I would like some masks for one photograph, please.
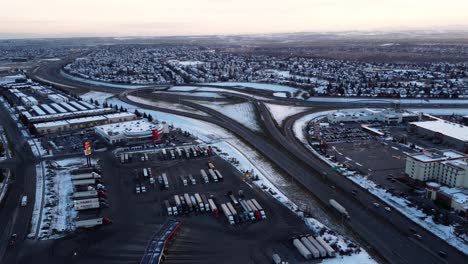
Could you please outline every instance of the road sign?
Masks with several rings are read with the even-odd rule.
[[[92,151],[91,145],[91,141],[87,140],[86,140],[83,145],[84,146],[84,150],[85,156],[87,156],[91,155]]]

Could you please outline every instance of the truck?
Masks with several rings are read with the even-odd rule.
[[[347,211],[343,206],[333,199],[330,199],[329,202],[331,206],[335,209],[343,216],[349,219],[350,217]]]
[[[90,198],[92,199],[76,200],[74,202],[74,208],[79,211],[82,210],[93,209],[98,208],[100,207],[100,203],[98,198]]]
[[[124,162],[127,163],[129,162],[129,157],[127,153],[125,153],[124,156]]]
[[[246,200],[246,201],[249,206],[253,211],[254,212],[254,216],[258,221],[262,219],[262,217],[259,210],[258,210],[254,204],[251,200]]]
[[[189,210],[189,211],[193,211],[194,210],[190,196],[186,193],[184,195],[184,199],[186,203]]]
[[[218,178],[212,169],[210,169],[208,170],[211,177],[213,181],[214,182],[218,182]]]
[[[112,220],[108,219],[110,218],[103,217],[99,217],[101,218],[98,218],[83,220],[76,221],[75,224],[76,228],[90,228],[102,225],[107,225],[112,223]]]
[[[190,157],[190,149],[189,148],[185,148],[184,150],[186,155],[186,158],[189,159]]]
[[[90,198],[94,198],[98,196],[98,191],[94,190],[89,190],[91,191],[74,192],[72,196],[73,199]]]
[[[164,147],[161,151],[161,155],[163,160],[167,159],[167,153],[165,148]]]
[[[331,257],[335,257],[336,254],[334,249],[325,241],[320,237],[316,237],[317,242],[324,248],[327,253],[328,256]]]
[[[22,197],[21,202],[21,206],[23,206],[23,207],[27,205],[27,196],[25,195],[23,196]]]
[[[196,185],[196,181],[194,177],[193,178],[192,174],[189,174],[188,176],[190,181],[192,185]]]
[[[125,163],[125,159],[124,154],[121,154],[120,156],[120,160],[121,164]]]
[[[176,157],[174,151],[175,150],[170,150],[171,158],[172,159],[174,160]]]
[[[176,150],[179,158],[183,158],[181,149],[179,148],[176,149]]]
[[[170,201],[166,200],[164,202],[167,212],[167,213],[169,216],[173,215],[173,212],[172,207],[169,202]]]
[[[180,178],[183,184],[183,186],[187,186],[188,184],[187,180],[184,176],[180,175]]]
[[[304,245],[300,240],[296,238],[296,239],[293,240],[293,244],[299,252],[306,260],[310,260],[312,258],[312,254]]]
[[[232,215],[234,218],[235,223],[239,223],[240,221],[240,220],[239,216],[237,212],[233,206],[230,202],[227,202],[226,204],[229,210],[231,211]]]
[[[145,161],[148,161],[149,160],[148,155],[147,153],[144,153],[144,157],[143,155]]]
[[[197,152],[194,147],[191,147],[191,150],[193,157],[197,157],[198,156]]]
[[[209,179],[204,169],[200,169],[201,176],[205,182],[205,183],[209,183]]]
[[[255,198],[251,199],[252,202],[258,210],[260,212],[262,219],[266,219],[266,215],[265,212],[258,202],[257,202]]]
[[[92,173],[86,173],[71,175],[71,180],[75,180],[92,179],[101,179],[101,175],[95,172],[90,172]]]
[[[215,167],[211,161],[208,162],[208,167],[209,169],[213,169],[214,171]]]
[[[222,180],[223,182],[224,178],[222,174],[221,174],[219,170],[214,170],[214,171],[221,182]]]
[[[196,212],[200,211],[199,204],[197,202],[196,198],[192,195],[190,195],[190,199],[193,207],[195,211],[198,211]]]
[[[238,201],[232,193],[233,192],[228,192],[228,195],[234,205],[238,206],[239,204],[239,202]]]
[[[208,202],[213,215],[214,216],[217,218],[218,216],[219,218],[219,211],[217,207],[212,199],[208,199]]]
[[[82,180],[76,180],[72,181],[72,184],[75,186],[90,185],[94,185],[96,183],[96,179],[84,179]]]
[[[143,177],[147,178],[149,176],[147,168],[143,168]]]
[[[306,248],[311,252],[314,258],[318,258],[320,257],[320,253],[318,249],[306,238],[308,237],[301,237],[300,241],[301,241]]]
[[[253,222],[255,219],[255,217],[254,212],[245,200],[241,200],[240,203],[241,205],[249,216],[249,217]]]
[[[182,213],[182,205],[180,199],[178,195],[174,195],[174,199],[177,210],[180,213]]]
[[[203,201],[201,197],[198,193],[196,193],[194,194],[197,204],[198,202],[198,204],[200,211],[205,211],[205,206]]]
[[[164,188],[169,189],[169,183],[166,173],[162,173],[163,182],[164,184]]]
[[[208,211],[206,212],[210,211],[210,206],[208,200],[204,194],[202,194],[200,195],[203,201],[205,207],[205,211]]]
[[[229,224],[233,225],[235,224],[233,215],[232,214],[228,208],[226,204],[221,204],[221,207],[223,212],[229,223]]]
[[[319,242],[315,240],[312,236],[308,236],[307,238],[311,243],[319,252],[321,257],[326,257],[327,255],[327,251],[323,248]]]

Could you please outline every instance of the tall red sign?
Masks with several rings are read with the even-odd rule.
[[[155,141],[159,139],[159,133],[157,129],[153,129],[152,132],[152,140]]]

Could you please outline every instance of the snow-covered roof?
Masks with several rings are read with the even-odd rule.
[[[136,134],[141,133],[150,132],[154,129],[160,129],[161,125],[141,119],[140,120],[136,120],[117,123],[98,126],[95,127],[95,130],[99,130],[106,134],[110,133],[115,134]]]
[[[468,127],[458,124],[447,121],[441,120],[437,120],[435,121],[412,122],[411,124],[431,131],[440,133],[449,137],[450,137],[463,141],[468,141]]]
[[[70,119],[66,120],[69,124],[74,124],[85,123],[99,121],[103,121],[107,120],[107,118],[103,116],[89,116],[91,117],[86,117]]]
[[[450,166],[455,168],[459,170],[464,170],[468,165],[468,163],[462,160],[450,160],[446,161],[443,161],[442,163]]]
[[[455,200],[457,203],[462,204],[468,203],[468,189],[463,188],[459,187],[453,187],[451,188],[446,186],[442,186],[439,190],[451,196],[453,200]]]
[[[113,118],[124,117],[122,118],[129,117],[136,117],[136,115],[132,113],[124,112],[120,112],[116,113],[104,115],[107,118]]]
[[[431,150],[429,149],[419,153],[409,154],[410,157],[419,161],[424,162],[429,162],[444,161],[450,159],[457,159],[466,158],[468,157],[464,154],[453,150]]]

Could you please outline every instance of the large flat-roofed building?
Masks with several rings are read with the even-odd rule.
[[[389,124],[395,124],[405,122],[416,121],[420,121],[420,114],[402,110],[388,109],[378,109],[364,108],[362,109],[352,109],[338,110],[327,115],[327,118],[330,123],[351,122],[383,122]]]
[[[443,120],[437,120],[433,121],[414,122],[410,123],[410,131],[423,135],[432,139],[436,142],[443,143],[450,146],[451,148],[467,153],[468,151],[468,127],[460,124],[458,124]]]
[[[468,188],[468,156],[460,152],[452,150],[426,150],[420,153],[408,154],[406,161],[405,173],[414,180],[422,182],[432,181],[436,181],[442,184],[452,187],[464,187]]]
[[[39,134],[43,134],[54,133],[71,130],[80,129],[118,122],[133,120],[137,119],[136,115],[132,113],[123,112],[121,113],[117,113],[105,115],[99,115],[86,117],[74,118],[64,120],[60,120],[47,122],[37,123],[33,125],[36,133]]]
[[[158,140],[165,134],[169,133],[169,128],[166,122],[157,123],[155,122],[150,122],[144,119],[136,120],[105,125],[95,127],[95,133],[111,144],[126,142],[144,141],[151,140],[157,130]]]

